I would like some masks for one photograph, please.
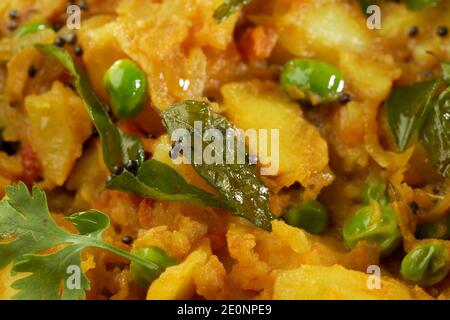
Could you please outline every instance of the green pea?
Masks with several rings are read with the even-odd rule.
[[[16,39],[22,38],[23,36],[41,31],[48,29],[50,29],[53,27],[47,22],[42,20],[38,20],[36,21],[30,22],[26,24],[25,24],[16,31],[15,36]]]
[[[343,91],[345,82],[341,73],[338,69],[331,65],[321,61],[309,59],[294,59],[286,63],[282,71],[280,81],[281,85],[290,96],[294,99],[305,99],[310,100],[314,104],[331,102],[337,100]]]
[[[397,248],[401,241],[401,236],[394,210],[389,206],[380,205],[376,202],[372,202],[371,204],[360,209],[346,222],[343,228],[343,237],[347,247],[352,248],[360,241],[364,240],[376,242],[380,249],[380,253],[381,257],[385,257],[392,253]]]
[[[124,119],[136,116],[145,106],[148,96],[148,85],[145,73],[133,62],[127,59],[123,59],[115,62],[105,74],[103,79],[104,85],[109,95],[113,111],[118,118]]]
[[[147,269],[141,265],[131,262],[130,268],[131,274],[133,278],[136,283],[143,287],[148,287],[166,268],[176,264],[176,261],[169,256],[167,254],[165,251],[157,247],[148,247],[144,248],[134,249],[132,253],[148,260],[156,264],[161,268],[155,271],[151,271]]]
[[[312,234],[318,234],[323,232],[327,228],[328,224],[328,213],[326,208],[318,201],[313,200],[305,202],[303,205],[291,208],[283,217],[287,224],[303,229],[308,232]]]
[[[389,203],[389,199],[387,193],[387,187],[385,182],[381,180],[377,179],[373,179],[365,185],[363,191],[362,202],[365,206],[370,204],[370,200],[374,200],[378,202],[382,205],[386,205]]]
[[[433,238],[440,239],[446,239],[450,238],[450,216],[439,220],[435,222],[418,225],[416,229],[416,237],[420,239],[429,239]]]
[[[446,277],[450,269],[450,262],[447,248],[443,244],[435,242],[437,243],[418,245],[406,255],[402,261],[401,266],[401,274],[405,279],[420,285],[423,286],[431,286],[438,283]]]

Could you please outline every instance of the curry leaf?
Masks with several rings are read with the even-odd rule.
[[[81,253],[85,248],[94,247],[104,249],[130,260],[151,272],[160,272],[165,269],[153,262],[115,247],[101,239],[103,233],[109,226],[109,218],[101,212],[91,211],[75,214],[67,219],[79,230],[79,234],[73,234],[58,226],[49,211],[47,204],[45,193],[35,187],[30,194],[25,184],[21,183],[15,186],[7,186],[6,191],[6,198],[0,202],[0,270],[12,263],[12,273],[25,272],[25,276],[14,282],[11,287],[19,290],[15,297],[17,299],[34,299],[38,300],[47,299],[85,299],[85,291],[89,289],[89,281],[81,267]],[[79,283],[72,286],[69,278],[74,270],[78,270],[80,276]]]
[[[227,18],[234,13],[240,8],[245,5],[249,4],[252,0],[225,0],[215,11],[213,16],[216,21],[220,23],[226,21]]]
[[[126,170],[118,176],[114,176],[107,184],[108,188],[131,192],[146,198],[175,201],[184,201],[200,205],[229,209],[226,203],[216,196],[212,194],[187,183],[185,179],[172,168],[164,163],[154,160],[148,160],[139,168],[137,174],[135,175]]]
[[[420,136],[421,142],[427,151],[429,158],[439,173],[445,177],[450,178],[450,88],[448,88],[442,92],[435,103],[421,131]]]
[[[412,139],[420,128],[423,123],[430,105],[430,101],[432,100],[440,82],[439,80],[429,80],[431,81],[421,82],[408,86],[397,88],[392,92],[387,101],[387,114],[388,122],[397,144],[400,150],[403,151],[407,148]]]
[[[263,184],[258,175],[257,169],[254,165],[233,163],[228,165],[224,160],[223,164],[217,163],[208,164],[204,162],[195,161],[195,154],[192,159],[189,159],[197,173],[201,176],[213,187],[217,190],[222,197],[232,209],[232,213],[247,219],[257,226],[267,230],[271,230],[271,225],[272,215],[269,209],[269,189]],[[196,138],[201,140],[210,129],[221,131],[222,137],[226,137],[228,129],[235,129],[231,123],[225,118],[215,113],[210,110],[208,104],[197,101],[185,101],[185,102],[175,105],[166,110],[162,115],[164,123],[170,135],[177,130],[187,130],[190,136],[191,141]],[[201,122],[202,126],[202,132],[198,131],[194,122]],[[197,152],[202,152],[202,150],[194,150],[194,154]],[[226,145],[222,151],[226,149]]]
[[[93,90],[87,76],[76,66],[68,52],[64,49],[51,45],[36,44],[36,48],[42,52],[55,58],[64,66],[75,79],[76,89],[78,93],[84,102],[90,117],[100,136],[102,142],[104,159],[106,164],[110,171],[114,171],[116,167],[123,168],[129,160],[137,160],[140,165],[144,161],[145,155],[141,141],[136,137],[124,133],[114,125],[108,114],[106,106],[102,102]]]

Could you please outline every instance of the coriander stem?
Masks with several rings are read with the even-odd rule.
[[[100,248],[108,251],[131,261],[139,264],[145,267],[150,270],[154,270],[156,271],[160,269],[160,266],[159,266],[155,263],[136,255],[114,246],[111,244],[102,240],[95,240],[90,244],[94,247]]]

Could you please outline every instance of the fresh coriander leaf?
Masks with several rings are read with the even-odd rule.
[[[245,5],[249,4],[252,0],[225,0],[215,11],[213,16],[216,21],[220,23],[226,21],[228,17],[234,13],[240,8]]]
[[[100,212],[96,211],[88,211],[74,214],[65,218],[65,219],[73,224],[77,229],[81,235],[91,236],[96,238],[101,239],[102,234],[109,226],[110,222],[108,216]]]
[[[387,114],[388,122],[396,142],[400,150],[403,151],[408,147],[410,142],[422,125],[427,114],[427,111],[438,87],[440,82],[439,80],[429,80],[431,81],[422,82],[407,86],[398,88],[393,91],[388,98],[387,103]]]
[[[57,59],[70,73],[75,78],[76,88],[77,92],[83,100],[88,111],[89,115],[99,134],[102,142],[104,159],[107,166],[112,173],[116,167],[123,168],[129,160],[137,160],[140,165],[145,159],[145,155],[141,141],[136,137],[124,133],[114,125],[108,114],[106,106],[101,101],[92,88],[88,78],[75,64],[69,54],[65,49],[50,45],[38,44],[34,46],[40,51]]]
[[[112,178],[107,184],[108,188],[131,192],[146,198],[175,201],[184,201],[199,205],[229,209],[226,203],[216,196],[212,194],[187,183],[185,179],[172,168],[164,163],[154,160],[148,160],[139,168],[137,174],[134,175],[126,170],[121,174]]]
[[[261,181],[258,174],[257,169],[254,165],[246,164],[226,164],[212,163],[214,164],[197,163],[191,159],[192,164],[197,173],[201,176],[213,187],[217,190],[222,197],[232,209],[232,213],[245,218],[257,226],[266,230],[271,230],[271,221],[273,218],[269,208],[269,190]],[[171,107],[162,113],[162,118],[170,135],[177,129],[187,130],[193,139],[196,134],[202,139],[204,133],[210,129],[220,130],[224,138],[226,134],[227,129],[235,129],[231,123],[224,117],[211,111],[208,104],[202,102],[189,100]],[[202,124],[202,132],[196,132],[194,124],[199,120]]]
[[[85,290],[89,290],[89,282],[81,267],[81,253],[85,248],[93,247],[107,250],[131,261],[153,274],[162,272],[164,268],[157,263],[117,248],[101,239],[103,233],[109,226],[109,217],[95,210],[75,214],[66,219],[79,230],[79,234],[73,234],[58,226],[49,211],[46,199],[45,193],[34,186],[31,195],[23,182],[6,188],[6,196],[0,203],[0,270],[12,263],[12,273],[22,272],[26,275],[13,283],[11,287],[20,291],[15,295],[15,299],[33,299],[37,300],[48,299],[85,299]],[[71,286],[70,279],[72,267],[78,270],[80,278],[78,284]]]
[[[450,87],[443,91],[433,105],[433,106],[420,134],[420,139],[422,144],[426,150],[429,158],[439,173],[445,177],[450,178]]]
[[[0,239],[4,240],[15,239],[14,241],[7,243],[0,243],[0,268],[3,268],[12,262],[17,262],[24,254],[32,252],[38,252],[52,247],[60,243],[60,240],[66,238],[66,232],[58,227],[51,217],[47,207],[45,194],[37,189],[33,189],[32,195],[29,194],[26,186],[22,183],[15,187],[8,186],[5,191],[8,199],[0,201]]]
[[[27,273],[31,272],[31,275],[15,281],[11,287],[20,291],[13,297],[18,300],[78,300],[85,299],[85,291],[90,289],[89,281],[83,271],[80,273],[79,286],[71,287],[69,289],[67,281],[70,274],[68,273],[70,266],[81,269],[81,251],[85,247],[82,245],[73,245],[51,254],[46,255],[28,254],[24,255],[23,258],[14,265],[14,272],[22,272]]]
[[[447,85],[448,86],[450,86],[450,63],[449,61],[441,60],[442,77],[443,79]]]
[[[6,188],[7,200],[0,201],[0,239],[11,241],[7,243],[0,243],[0,269],[13,262],[13,272],[31,272],[31,275],[16,281],[11,287],[21,290],[14,298],[21,299],[58,299],[61,294],[62,298],[82,299],[85,295],[83,290],[90,289],[86,277],[82,275],[81,288],[72,290],[68,289],[65,279],[68,277],[67,268],[71,265],[80,267],[80,251],[84,244],[69,245],[65,248],[57,252],[40,255],[37,254],[44,250],[49,250],[63,244],[76,243],[76,236],[69,233],[57,226],[50,214],[47,206],[45,194],[36,188],[34,188],[31,196],[23,183],[15,187],[10,186]]]

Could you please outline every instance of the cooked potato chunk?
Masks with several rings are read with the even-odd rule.
[[[126,56],[121,50],[118,44],[117,40],[114,36],[111,22],[112,18],[108,16],[98,16],[85,21],[80,32],[80,43],[84,49],[83,59],[89,76],[95,89],[103,98],[107,98],[107,95],[103,85],[103,77],[108,68],[112,66],[114,62],[120,59],[126,58]]]
[[[305,186],[309,186],[309,180],[314,176],[327,170],[328,162],[328,150],[326,142],[321,136],[318,129],[304,119],[302,111],[299,105],[289,99],[274,82],[249,81],[249,82],[230,83],[222,87],[221,91],[223,95],[228,118],[238,127],[244,130],[251,129],[268,129],[268,155],[264,155],[250,147],[250,152],[258,155],[260,160],[265,161],[264,156],[270,156],[273,141],[270,141],[270,129],[279,130],[279,164],[274,164],[280,168],[274,179],[279,188],[289,186],[298,181]],[[278,152],[276,147],[273,152]],[[271,158],[276,161],[276,156]]]
[[[147,300],[179,300],[192,298],[195,291],[194,276],[197,269],[206,263],[211,255],[211,251],[209,241],[206,241],[201,244],[199,248],[194,251],[180,264],[169,268],[156,280],[151,285],[147,294]]]
[[[390,299],[398,299],[403,300],[416,298],[420,298],[424,299],[429,297],[422,290],[412,290],[405,285],[395,280],[385,276],[381,277],[381,289],[369,289],[368,283],[370,275],[355,271],[345,269],[342,266],[336,265],[330,267],[320,266],[305,265],[297,269],[279,272],[276,278],[273,291],[273,299],[291,299],[308,300],[321,299],[344,300],[367,300]]]
[[[30,138],[33,150],[38,154],[43,170],[45,180],[49,185],[61,186],[66,180],[76,160],[81,156],[82,150],[82,145],[87,138],[91,135],[92,125],[82,101],[71,89],[67,88],[60,82],[55,82],[52,87],[51,90],[41,95],[31,95],[26,98],[25,103],[26,110],[30,120],[31,128],[31,136]]]

